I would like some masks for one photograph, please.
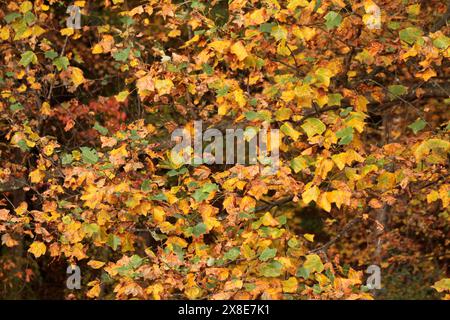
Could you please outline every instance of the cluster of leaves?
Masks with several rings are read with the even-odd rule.
[[[364,266],[378,263],[383,269],[406,262],[415,263],[426,257],[425,270],[445,270],[449,213],[449,93],[450,41],[445,21],[450,11],[443,1],[373,0],[340,0],[126,1],[122,0],[74,1],[82,13],[82,29],[66,28],[68,1],[13,1],[0,6],[0,98],[0,193],[0,227],[2,245],[10,251],[24,246],[31,258],[63,260],[82,267],[84,285],[79,297],[129,299],[259,299],[369,299],[373,296],[363,284]],[[268,175],[263,165],[180,165],[170,157],[170,133],[180,126],[192,131],[194,120],[202,120],[211,127],[226,128],[237,126],[257,130],[265,124],[280,131],[280,166],[275,175]],[[324,222],[323,230],[309,231],[301,227],[301,213],[313,209]],[[448,278],[434,284],[439,293],[450,289]],[[373,20],[380,18],[380,28],[373,28]],[[351,239],[339,245],[342,236]],[[33,273],[27,270],[27,282]]]

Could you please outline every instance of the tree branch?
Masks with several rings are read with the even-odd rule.
[[[344,235],[345,235],[348,230],[354,225],[362,219],[358,217],[353,219],[345,225],[343,229],[333,238],[329,241],[323,245],[319,247],[309,251],[308,254],[313,253],[322,252],[320,251],[325,252],[328,248],[338,240]]]

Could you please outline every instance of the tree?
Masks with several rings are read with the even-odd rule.
[[[445,273],[449,211],[449,72],[448,1],[321,0],[145,1],[36,1],[0,3],[0,96],[0,193],[1,264],[16,272],[0,274],[14,288],[49,272],[52,260],[65,265],[58,270],[63,278],[68,265],[79,265],[82,275],[82,289],[69,295],[79,298],[152,299],[370,299],[378,295],[366,287],[363,272],[368,265],[378,265],[388,277],[408,262],[429,275],[424,285],[439,292],[450,291]],[[275,175],[267,174],[263,164],[182,164],[173,159],[171,134],[179,127],[191,132],[195,121],[203,121],[204,127],[225,130],[241,127],[247,135],[264,127],[280,131],[279,141],[269,142],[280,147],[280,165]],[[77,13],[66,13],[68,6],[79,9],[80,26],[69,23]]]

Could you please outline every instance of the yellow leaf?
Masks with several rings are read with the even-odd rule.
[[[275,117],[277,121],[283,121],[287,120],[291,117],[292,113],[292,110],[288,108],[281,108],[275,112]]]
[[[196,35],[191,39],[188,41],[182,46],[179,48],[185,48],[198,41],[199,41],[200,37],[198,34]]]
[[[442,158],[442,160],[446,160],[445,156],[450,150],[450,142],[445,140],[437,139],[430,139],[424,141],[418,146],[414,152],[415,157],[417,162],[418,162],[424,158],[429,154],[432,153],[439,157],[439,154]]]
[[[153,209],[153,219],[158,223],[160,223],[164,221],[165,213],[162,207],[158,206],[154,208]]]
[[[210,43],[208,46],[209,47],[222,54],[229,50],[229,49],[231,45],[231,41],[229,40],[218,40]]]
[[[38,241],[34,241],[30,246],[31,247],[27,250],[31,253],[37,258],[45,254],[46,250],[46,245],[42,242]]]
[[[366,112],[367,112],[367,105],[369,102],[365,96],[363,96],[359,95],[355,100],[355,108],[357,111]]]
[[[346,124],[354,128],[359,132],[362,133],[364,129],[365,124],[364,120],[366,116],[364,113],[360,112],[350,112],[350,116],[348,118],[347,116]]]
[[[8,40],[10,36],[10,32],[8,27],[6,26],[5,26],[0,29],[0,39],[6,41],[4,40]]]
[[[159,79],[155,81],[155,87],[158,92],[159,95],[170,94],[171,90],[172,89],[174,85],[172,81],[173,80],[168,79],[160,80]]]
[[[286,102],[290,102],[291,101],[295,98],[296,94],[294,90],[286,90],[282,92],[281,99]]]
[[[240,204],[240,210],[247,212],[254,209],[256,205],[256,200],[253,198],[248,196],[244,196],[241,201]]]
[[[244,95],[243,91],[240,89],[237,90],[233,92],[234,94],[235,100],[239,106],[239,107],[243,108],[246,104],[247,102]]]
[[[288,280],[282,281],[283,292],[288,293],[295,293],[297,290],[298,284],[298,280],[294,277],[290,277]]]
[[[293,33],[297,38],[307,41],[311,41],[309,40],[313,39],[316,34],[317,33],[315,28],[307,27],[301,27],[299,28],[294,26]]]
[[[128,90],[124,90],[126,91],[122,91],[118,93],[115,97],[118,102],[124,102],[128,96],[130,94]]]
[[[61,29],[60,32],[62,36],[70,36],[74,34],[74,29],[72,28],[63,28],[65,29]]]
[[[219,104],[218,111],[218,115],[226,115],[229,109],[229,105],[225,104],[221,104],[220,106]]]
[[[194,286],[186,289],[185,292],[187,298],[192,300],[196,299],[200,297],[202,293],[202,291],[198,286]]]
[[[38,169],[37,169],[33,171],[29,174],[30,179],[32,183],[40,183],[42,181],[45,176],[44,172]]]
[[[352,149],[343,153],[337,154],[336,154],[331,157],[333,161],[337,166],[341,171],[345,166],[346,165],[351,165],[353,161],[362,162],[364,161],[364,158],[355,151]]]
[[[244,46],[241,41],[238,41],[231,46],[231,52],[236,55],[239,61],[241,61],[245,59],[248,55],[248,54],[245,47]]]
[[[20,5],[20,9],[19,7],[21,13],[23,14],[32,10],[33,6],[33,5],[30,1],[26,1],[24,2]]]
[[[103,53],[103,48],[100,44],[96,44],[92,49],[92,54],[99,54]]]
[[[318,206],[327,212],[330,212],[331,210],[331,204],[328,199],[328,192],[324,193],[322,193],[319,197],[318,201],[317,202]]]
[[[297,141],[300,135],[300,132],[299,132],[292,127],[290,123],[286,122],[280,127],[281,132],[286,135],[291,137],[294,141]]]
[[[74,6],[79,6],[77,7],[83,8],[85,5],[86,1],[75,1],[74,4]]]
[[[417,77],[421,78],[425,81],[427,81],[431,78],[434,77],[438,76],[437,75],[436,71],[430,68],[428,68],[428,69],[422,72],[417,73],[416,76]]]
[[[350,205],[351,199],[351,193],[350,191],[340,190],[334,190],[330,192],[327,192],[327,200],[331,203],[335,203],[338,208],[340,208],[343,204],[348,205]]]
[[[105,265],[105,262],[100,261],[96,260],[91,260],[86,264],[89,266],[94,269],[98,269]]]
[[[314,240],[315,235],[313,234],[305,234],[303,235],[305,239],[311,242],[315,241]]]
[[[432,287],[439,292],[450,291],[450,278],[444,278],[434,283],[434,284]]]
[[[245,16],[246,25],[250,26],[259,25],[265,22],[267,19],[266,9],[263,6],[263,8],[255,10]]]
[[[85,82],[85,79],[83,75],[83,71],[80,69],[76,67],[70,67],[71,74],[71,78],[75,87],[77,87]]]
[[[101,291],[100,283],[97,279],[97,281],[93,281],[87,284],[90,286],[92,286],[92,288],[86,293],[87,297],[91,298],[95,298],[99,296]]]
[[[436,191],[434,190],[430,192],[427,196],[427,203],[431,203],[438,200],[439,198],[439,193]]]
[[[292,0],[288,2],[287,9],[293,11],[298,7],[307,7],[309,4],[310,3],[306,0]]]
[[[20,216],[24,214],[27,210],[28,208],[28,204],[26,202],[22,202],[15,210],[16,214]]]
[[[439,189],[439,194],[443,204],[444,209],[445,208],[447,208],[450,202],[449,192],[450,190],[448,186],[449,185],[442,185]]]
[[[174,38],[181,35],[181,31],[179,30],[172,30],[168,33],[168,37]]]
[[[302,194],[302,198],[304,203],[307,204],[313,201],[317,202],[318,196],[319,198],[320,191],[318,187],[314,185],[314,186],[307,188]]]
[[[319,178],[324,179],[328,176],[327,175],[332,169],[334,165],[332,160],[328,159],[322,159],[317,166],[316,170],[315,171],[315,176],[317,177],[321,177]]]
[[[379,189],[386,190],[393,188],[395,186],[396,182],[395,174],[390,172],[385,172],[381,174],[380,174],[378,178],[378,182],[377,186]]]
[[[277,220],[274,219],[270,212],[266,212],[262,218],[261,219],[262,224],[265,226],[269,226],[273,227],[278,225],[279,224]]]

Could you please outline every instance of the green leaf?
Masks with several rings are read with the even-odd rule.
[[[388,88],[389,93],[391,93],[391,99],[394,99],[407,93],[408,89],[408,87],[401,85],[390,85]]]
[[[288,120],[291,116],[293,112],[292,111],[290,108],[279,108],[275,113],[275,119],[278,121],[283,121]]]
[[[276,23],[264,23],[260,25],[259,30],[262,32],[267,33],[271,33],[272,29],[272,28],[276,26]]]
[[[418,146],[414,152],[417,162],[421,160],[425,157],[427,158],[427,161],[432,161],[436,163],[446,161],[446,157],[450,149],[450,142],[445,140],[439,139],[430,139],[424,141]],[[434,156],[435,157],[431,157],[430,152],[433,152]]]
[[[309,163],[306,157],[304,156],[299,156],[293,159],[292,158],[290,165],[296,174],[297,173],[309,167]]]
[[[54,58],[53,65],[55,65],[58,71],[65,70],[67,69],[70,63],[69,62],[68,58],[64,56],[65,57],[59,57],[55,59]]]
[[[88,164],[94,164],[98,162],[99,158],[96,150],[88,147],[81,147],[80,149],[82,153],[82,161]]]
[[[426,122],[420,118],[418,118],[415,122],[409,125],[408,128],[410,128],[412,130],[414,134],[416,134],[420,131],[425,128],[426,124]]]
[[[195,191],[193,195],[193,198],[197,201],[195,202],[200,202],[206,200],[209,196],[211,192],[218,190],[218,186],[215,184],[211,183],[207,183],[200,188]]]
[[[324,266],[320,258],[317,254],[311,254],[306,256],[306,260],[303,265],[303,269],[304,267],[309,273],[316,272],[321,272],[324,270]]]
[[[240,253],[240,249],[237,247],[235,247],[231,249],[224,254],[224,258],[232,261],[236,260],[239,257]]]
[[[23,105],[21,103],[17,102],[17,103],[10,105],[10,109],[12,112],[16,112],[16,111],[24,109]]]
[[[444,35],[442,35],[435,39],[434,38],[433,45],[436,47],[440,49],[444,49],[444,50],[448,48],[450,44],[450,38]]]
[[[288,35],[287,30],[283,27],[276,25],[278,26],[274,26],[271,30],[271,34],[277,41],[286,40]]]
[[[128,60],[129,54],[131,50],[130,48],[124,48],[126,49],[119,50],[113,54],[113,58],[117,61],[122,62],[124,62]]]
[[[339,94],[329,94],[328,97],[328,105],[331,106],[340,106],[341,104],[341,100],[343,99],[342,95],[338,93]]]
[[[270,121],[270,116],[267,112],[261,111],[257,112],[253,111],[249,111],[245,113],[245,116],[248,121],[260,120],[263,121]]]
[[[325,124],[323,122],[316,118],[309,118],[305,120],[304,124],[301,125],[302,128],[306,133],[309,139],[310,138],[314,136],[314,135],[319,134],[319,135],[325,132],[326,128]]]
[[[305,279],[308,279],[310,274],[309,270],[303,267],[299,267],[297,270],[296,275],[297,277],[301,277]]]
[[[47,58],[52,60],[56,58],[57,56],[58,58],[58,53],[54,52],[56,51],[51,50],[50,51],[46,51],[44,55]]]
[[[97,224],[93,223],[87,223],[83,224],[83,231],[89,235],[90,236],[91,236],[96,233],[98,233],[100,232],[100,228]]]
[[[326,21],[326,23],[325,24],[328,30],[336,28],[340,25],[342,21],[342,16],[337,12],[331,11],[327,13],[328,14],[324,17]]]
[[[399,22],[394,21],[390,21],[388,24],[388,28],[392,30],[396,30],[400,28],[400,26],[401,26]]]
[[[21,17],[21,14],[17,12],[13,12],[8,14],[4,17],[4,19],[8,24],[14,21],[18,18]]]
[[[214,70],[209,64],[205,63],[202,65],[202,69],[204,73],[208,75],[212,75],[214,72]]]
[[[263,277],[277,277],[281,275],[282,271],[282,265],[280,262],[276,261],[271,261],[270,263],[266,263],[260,266],[259,271]]]
[[[61,158],[61,161],[62,165],[66,165],[71,164],[73,160],[73,156],[70,154],[63,154]]]
[[[415,43],[422,37],[423,33],[424,32],[420,29],[416,27],[409,27],[400,31],[399,34],[401,40],[411,45]]]
[[[318,8],[319,9],[322,4],[322,0],[316,0],[314,10],[313,8],[313,12],[317,12]]]
[[[345,128],[340,130],[336,132],[336,137],[340,139],[339,144],[340,145],[346,145],[350,143],[353,139],[353,128],[351,127],[347,127]]]
[[[102,126],[97,122],[95,122],[95,124],[93,128],[99,132],[100,134],[104,136],[108,134],[108,129]]]
[[[24,14],[23,21],[25,21],[29,27],[32,23],[36,21],[36,16],[31,12],[27,12]]]
[[[111,247],[114,251],[116,251],[118,247],[121,243],[121,239],[117,236],[113,234],[109,234],[107,240],[107,245]]]
[[[29,65],[31,63],[36,64],[38,60],[36,54],[32,51],[26,51],[21,55],[21,59],[19,63],[25,67]]]
[[[148,179],[147,179],[143,181],[141,185],[141,190],[143,191],[147,191],[151,190],[151,181]]]
[[[207,231],[207,227],[205,223],[198,223],[197,225],[193,227],[192,232],[195,237],[198,237],[206,233]]]
[[[150,197],[150,200],[161,201],[166,201],[168,200],[166,195],[162,192],[158,194]]]
[[[27,144],[25,140],[21,139],[23,140],[20,140],[17,144],[23,153],[24,152],[29,151],[30,149]]]
[[[292,127],[290,123],[286,122],[280,127],[280,131],[286,135],[290,137],[295,141],[297,141],[299,136],[300,136],[300,132],[299,132]]]
[[[167,175],[170,177],[181,175],[183,175],[187,173],[188,173],[188,169],[185,167],[183,167],[178,170],[176,170],[174,169],[167,172]]]
[[[275,247],[274,249],[266,248],[266,250],[265,248],[261,254],[260,253],[259,260],[266,262],[264,261],[266,261],[275,257],[277,252],[277,250]]]

